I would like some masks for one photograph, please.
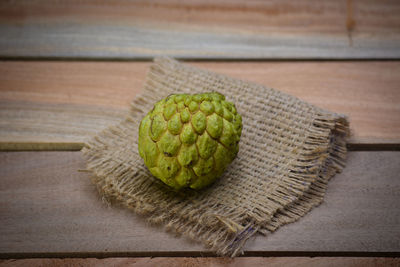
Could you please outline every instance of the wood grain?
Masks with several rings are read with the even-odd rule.
[[[245,58],[266,59],[365,58],[400,58],[400,2],[395,0],[376,1],[370,0],[327,1],[309,0],[293,1],[285,0],[263,1],[214,1],[194,0],[182,2],[177,0],[135,1],[118,0],[112,2],[104,0],[98,1],[83,0],[75,1],[2,1],[0,5],[0,57],[88,58],[125,59],[149,58],[159,55],[168,55],[184,58]]]
[[[75,62],[67,63],[45,62],[1,62],[0,70],[3,74],[0,78],[0,149],[11,150],[79,150],[82,146],[85,139],[95,134],[110,125],[116,124],[124,118],[129,108],[129,104],[134,97],[141,89],[149,63],[89,63]]]
[[[128,110],[130,101],[140,92],[150,63],[136,62],[31,62],[0,62],[0,146],[2,150],[63,150],[80,149],[85,139],[97,133],[109,125],[117,124]],[[348,114],[353,135],[350,140],[350,144],[386,144],[393,145],[400,144],[400,91],[397,87],[400,83],[400,62],[222,62],[190,63],[209,70],[272,87],[295,96],[323,108],[339,113]]]
[[[32,259],[10,260],[0,261],[0,266],[12,266],[16,267],[33,266],[39,266],[43,267],[50,266],[66,266],[70,267],[93,266],[99,267],[116,266],[128,266],[137,267],[141,266],[154,267],[179,267],[183,266],[192,267],[211,267],[228,266],[232,267],[253,266],[262,266],[279,267],[283,266],[292,267],[317,267],[321,266],[332,267],[338,266],[355,267],[379,267],[396,266],[400,265],[400,259],[396,258],[368,258],[364,257],[358,258],[346,257],[348,258],[337,257],[333,258],[319,257],[310,258],[306,257],[283,257],[277,258],[255,257],[225,258],[203,257],[199,258],[179,257],[174,257],[148,258],[117,258],[97,259],[93,258],[85,259]]]
[[[183,255],[196,256],[207,252],[201,245],[174,236],[157,227],[148,225],[145,220],[122,208],[107,207],[101,200],[87,173],[77,171],[86,167],[80,152],[1,152],[0,157],[0,252],[0,257],[38,257],[55,256],[66,257],[76,255],[101,257],[114,255],[137,256]],[[306,252],[316,255],[323,252],[372,253],[400,253],[400,212],[398,205],[400,198],[400,152],[350,152],[348,158],[348,164],[342,173],[334,177],[330,184],[323,204],[295,223],[283,227],[276,232],[266,237],[258,236],[253,240],[249,241],[245,249],[249,253],[257,253],[264,256],[276,252]]]

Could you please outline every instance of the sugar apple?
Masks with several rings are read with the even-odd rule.
[[[238,114],[234,104],[225,100],[222,94],[213,92],[193,95],[185,94],[179,94],[171,95],[155,104],[153,109],[144,117],[140,124],[139,131],[139,141],[138,146],[140,155],[144,160],[145,164],[153,175],[176,190],[184,188],[200,189],[214,182],[224,171],[237,155],[239,148],[239,143],[242,127],[242,117]]]

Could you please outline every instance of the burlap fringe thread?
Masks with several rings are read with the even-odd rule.
[[[115,201],[147,217],[150,222],[164,225],[170,230],[202,242],[208,247],[220,255],[236,256],[241,252],[247,240],[256,233],[268,234],[283,225],[297,220],[322,201],[330,178],[345,166],[346,146],[345,139],[348,134],[348,122],[344,116],[325,111],[279,91],[188,66],[168,58],[158,58],[150,68],[142,94],[134,99],[131,110],[126,120],[116,126],[108,128],[87,142],[82,151],[87,160],[87,167],[93,174],[93,180],[102,196],[109,201]],[[203,191],[175,193],[151,176],[137,152],[138,126],[142,118],[152,107],[154,103],[172,93],[195,93],[209,91],[218,91],[235,103],[238,111],[243,117],[243,129],[238,156],[225,173],[215,184]]]

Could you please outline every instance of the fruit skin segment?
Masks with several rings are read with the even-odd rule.
[[[139,153],[152,175],[159,179],[169,186],[176,190],[187,188],[198,190],[210,185],[221,175],[236,156],[239,150],[239,144],[242,128],[242,116],[238,114],[234,104],[225,100],[225,96],[216,92],[191,95],[187,94],[173,94],[155,104],[153,109],[144,117],[139,126]]]

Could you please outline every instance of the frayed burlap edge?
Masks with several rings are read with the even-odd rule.
[[[198,215],[209,211],[209,206],[205,205],[200,207],[196,206],[195,214],[190,212],[190,205],[187,209],[187,215],[183,217],[178,211],[180,202],[188,199],[177,197],[175,193],[167,190],[155,190],[152,184],[158,182],[139,179],[132,182],[133,177],[127,171],[126,166],[112,166],[108,168],[103,166],[110,164],[99,157],[99,151],[107,148],[108,143],[104,143],[104,139],[124,138],[123,132],[128,129],[138,131],[131,126],[140,118],[139,114],[145,114],[148,110],[148,105],[152,100],[146,92],[151,88],[145,88],[144,92],[133,101],[131,113],[125,121],[119,125],[107,129],[88,142],[82,151],[88,161],[88,169],[94,173],[93,181],[98,187],[99,191],[106,199],[117,202],[147,217],[150,222],[166,225],[167,228],[196,240],[200,240],[206,245],[221,255],[235,256],[241,252],[246,241],[257,232],[265,234],[274,231],[282,225],[295,221],[308,212],[311,208],[320,204],[326,190],[328,180],[337,172],[341,171],[344,166],[346,151],[345,139],[348,131],[348,124],[345,117],[319,110],[309,130],[304,144],[298,152],[298,160],[292,164],[289,175],[284,183],[276,190],[277,194],[271,197],[276,204],[272,206],[269,215],[256,216],[256,214],[244,213],[232,210],[218,210],[218,206],[212,221],[205,221]],[[165,65],[171,64],[172,68],[181,67],[171,59],[160,59],[151,68],[148,77],[164,71]],[[171,201],[168,212],[157,210],[157,203],[143,197],[147,194],[154,194],[156,200],[158,194],[163,202],[167,199]],[[123,177],[117,186],[113,180],[116,176]],[[230,78],[204,71],[209,75],[230,79]],[[129,188],[123,188],[129,181]],[[194,196],[190,201],[196,201]],[[127,173],[125,178],[123,172]]]

